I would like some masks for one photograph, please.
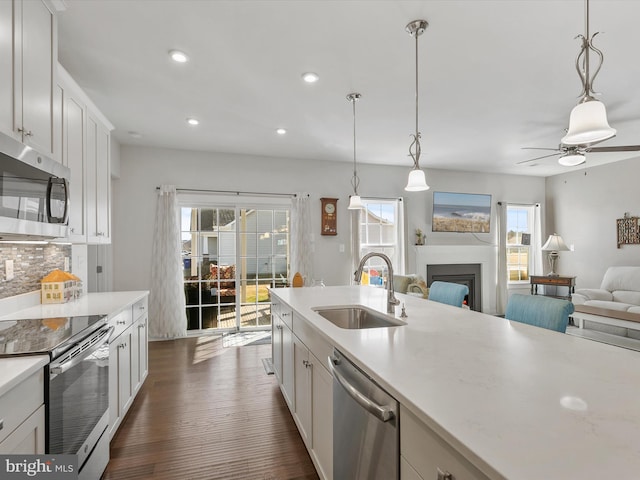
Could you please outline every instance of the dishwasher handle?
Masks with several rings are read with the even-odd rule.
[[[340,363],[336,357],[328,356],[329,369],[333,376],[345,390],[357,403],[383,422],[389,421],[395,417],[394,411],[390,407],[379,405],[358,390],[346,380],[346,378],[334,367]]]

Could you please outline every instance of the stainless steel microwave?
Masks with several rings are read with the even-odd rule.
[[[35,238],[66,237],[68,228],[70,170],[65,166],[21,143],[6,134],[0,133],[0,240],[9,240]]]

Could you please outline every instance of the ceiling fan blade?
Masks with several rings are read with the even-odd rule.
[[[559,148],[551,148],[533,147],[521,147],[521,149],[532,150],[539,150],[556,151],[556,152],[560,151]]]
[[[551,157],[561,155],[562,153],[563,152],[558,152],[556,153],[538,157],[535,158],[522,161],[516,163],[517,165],[526,163]]]
[[[594,147],[589,149],[590,152],[627,152],[640,151],[640,145],[627,145],[625,146]]]

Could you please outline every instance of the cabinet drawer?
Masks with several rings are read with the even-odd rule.
[[[450,473],[454,480],[485,480],[489,479],[465,458],[429,428],[411,412],[401,406],[400,427],[400,447],[402,457],[415,469],[415,473],[425,479],[438,479],[438,469],[444,474]]]
[[[281,303],[279,308],[280,312],[279,311],[279,316],[283,322],[289,329],[293,330],[293,312],[292,308],[287,305],[288,304]]]
[[[128,308],[123,311],[109,319],[109,325],[114,327],[115,329],[111,336],[111,339],[115,339],[124,332],[127,328],[131,326],[133,322],[132,319],[132,308]]]
[[[40,369],[15,387],[0,397],[0,420],[1,424],[0,433],[0,442],[9,436],[15,429],[44,403],[44,370]]]
[[[295,312],[293,315],[293,331],[308,348],[318,360],[320,360],[322,365],[326,370],[327,366],[327,358],[333,353],[333,346],[327,341],[322,338],[321,334],[317,331],[302,317]]]
[[[147,311],[148,304],[148,300],[146,296],[134,304],[132,308],[133,322],[137,321],[145,315]]]

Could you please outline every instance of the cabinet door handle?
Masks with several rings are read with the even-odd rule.
[[[291,315],[291,313],[289,312],[283,312],[281,315],[281,316],[286,317]]]
[[[119,325],[126,325],[126,321],[116,321],[116,324]]]
[[[0,419],[0,429],[1,431],[4,427],[4,419]]]

